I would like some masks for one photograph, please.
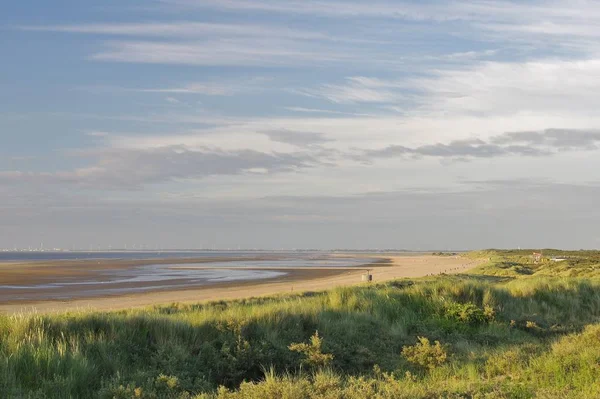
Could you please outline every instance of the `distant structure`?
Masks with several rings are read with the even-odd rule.
[[[532,258],[533,256],[534,263],[538,263],[542,260],[542,256],[543,256],[541,252],[533,252]]]

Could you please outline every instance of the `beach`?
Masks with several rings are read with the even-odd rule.
[[[337,261],[336,266],[280,267],[278,263],[286,263],[273,255],[260,255],[241,259],[224,257],[192,259],[128,260],[95,260],[12,263],[0,264],[0,286],[11,286],[12,290],[0,289],[0,313],[58,312],[82,310],[116,310],[174,303],[193,303],[237,299],[295,292],[317,291],[364,283],[361,276],[369,270],[375,284],[400,278],[464,272],[481,262],[457,256],[362,254],[345,255],[337,254],[331,257],[331,262]],[[95,282],[99,276],[123,273],[150,265],[154,267],[162,266],[172,277],[168,285],[147,287],[148,282],[129,279],[118,290],[107,289],[105,282]],[[215,279],[209,284],[190,284],[189,273],[224,273],[228,270],[232,273],[243,273],[246,277],[256,273],[267,273],[266,277],[252,278],[241,278],[238,282],[227,279]],[[70,282],[63,286],[47,288],[48,292],[60,293],[61,300],[47,295],[43,289],[19,291],[20,284],[37,284],[40,288],[58,279]],[[70,287],[79,286],[88,280],[92,281],[86,289],[94,295],[82,295]],[[20,291],[27,291],[27,295],[19,299]],[[257,264],[260,266],[239,266],[239,264]],[[343,267],[346,262],[353,266]]]

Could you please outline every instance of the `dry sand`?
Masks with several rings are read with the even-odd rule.
[[[361,276],[367,268],[371,270],[374,282],[383,282],[404,277],[419,277],[444,273],[449,274],[463,272],[478,265],[480,261],[455,256],[433,256],[427,255],[409,256],[364,255],[365,263],[384,258],[388,262],[382,262],[360,268],[316,268],[309,270],[298,268],[290,273],[286,278],[267,281],[255,281],[239,283],[232,283],[189,289],[151,292],[94,298],[85,298],[60,301],[54,300],[26,303],[15,302],[0,304],[0,312],[10,313],[53,312],[84,310],[96,310],[107,311],[174,303],[194,303],[210,301],[238,299],[294,292],[319,291],[341,286],[348,286],[362,283]],[[260,268],[271,270],[276,268]],[[168,263],[175,263],[171,259]],[[184,265],[178,267],[188,267]]]

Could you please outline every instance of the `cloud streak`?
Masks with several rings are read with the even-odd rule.
[[[382,149],[367,151],[365,155],[367,159],[403,157],[433,157],[455,159],[491,158],[507,156],[548,156],[567,151],[594,151],[599,149],[600,141],[600,130],[548,129],[540,132],[514,132],[492,137],[486,141],[480,139],[456,140],[446,144],[441,143],[411,147],[396,145],[389,146]]]
[[[299,93],[309,96],[316,97],[322,97],[334,103],[342,104],[363,103],[390,103],[398,100],[401,94],[393,90],[398,87],[391,82],[373,78],[357,76],[347,78],[345,84],[340,85],[332,84],[326,84],[314,89],[310,89],[300,90]]]
[[[274,37],[301,40],[324,40],[335,39],[326,34],[312,31],[293,30],[284,26],[272,26],[249,24],[232,24],[182,21],[169,22],[171,23],[159,22],[133,23],[116,23],[69,25],[54,25],[22,26],[18,28],[27,31],[72,33],[134,37],[145,37],[178,38],[187,39],[213,37]]]
[[[283,130],[277,130],[265,131],[264,134],[268,136],[271,141],[279,142],[301,147],[311,147],[333,141],[330,139],[326,138],[324,134],[311,132],[299,132],[282,129]]]
[[[90,60],[102,61],[159,64],[180,64],[206,66],[215,65],[276,66],[305,65],[316,63],[335,63],[350,61],[354,57],[343,51],[337,51],[331,48],[326,51],[320,46],[309,46],[293,41],[282,39],[266,39],[262,40],[254,39],[239,38],[226,41],[176,42],[132,41],[112,41],[105,44],[107,50],[91,55]]]
[[[436,21],[441,22],[452,21],[478,23],[502,23],[508,26],[521,25],[524,31],[549,31],[553,33],[558,29],[563,33],[577,33],[588,35],[589,31],[582,29],[583,25],[591,26],[600,16],[600,6],[596,2],[583,0],[570,2],[533,0],[529,2],[476,0],[467,2],[461,1],[436,1],[420,2],[398,1],[394,2],[380,1],[366,3],[354,0],[342,2],[338,0],[291,0],[284,2],[272,0],[160,0],[161,3],[184,8],[219,9],[235,12],[240,10],[260,12],[325,16],[331,18],[365,18],[396,19],[418,21]],[[536,20],[547,21],[541,28],[531,29],[527,23]]]
[[[191,150],[181,146],[174,146],[150,149],[106,149],[90,151],[83,151],[79,155],[87,158],[96,156],[97,162],[91,166],[72,171],[49,173],[45,172],[41,173],[14,171],[0,172],[0,183],[11,184],[34,184],[57,183],[76,184],[93,188],[100,188],[104,187],[124,189],[139,188],[147,184],[162,183],[182,179],[199,179],[215,175],[231,175],[251,173],[269,174],[294,171],[319,164],[319,160],[308,154],[302,153],[266,153],[250,150],[231,151],[203,150]]]
[[[138,92],[149,93],[187,94],[197,94],[213,96],[231,96],[242,93],[248,92],[265,90],[265,86],[269,83],[270,78],[255,77],[244,80],[230,81],[217,81],[193,82],[178,86],[158,88],[138,89],[129,89]]]

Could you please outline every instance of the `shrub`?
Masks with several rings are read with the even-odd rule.
[[[433,346],[427,337],[418,337],[419,342],[412,346],[404,346],[402,350],[402,354],[404,358],[411,363],[431,370],[445,363],[448,357],[447,349],[447,345],[442,345],[439,341],[435,341]]]
[[[467,303],[463,304],[455,302],[448,302],[445,307],[445,316],[449,319],[464,323],[471,325],[479,325],[493,320],[495,316],[495,312],[493,308],[486,305],[484,309],[482,309],[472,303]]]
[[[149,379],[143,387],[130,383],[126,385],[119,383],[118,378],[112,381],[99,392],[99,397],[109,399],[154,399],[158,398],[171,399],[187,399],[191,398],[191,394],[183,389],[178,378],[174,376],[169,376],[162,374],[154,379]]]
[[[292,351],[302,353],[304,357],[301,362],[304,365],[311,367],[322,367],[330,364],[333,359],[333,355],[324,353],[321,351],[323,339],[319,335],[317,330],[314,335],[310,339],[310,343],[296,343],[290,344],[288,348]]]

